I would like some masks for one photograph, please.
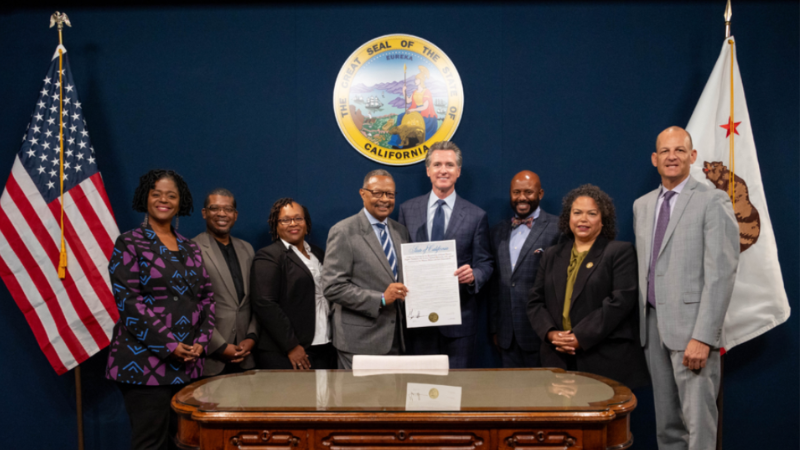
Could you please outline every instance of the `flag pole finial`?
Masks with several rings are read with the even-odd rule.
[[[732,18],[731,1],[727,0],[727,3],[724,15],[725,23],[725,28],[726,38],[729,38],[731,35],[731,16]]]
[[[62,32],[64,24],[71,27],[71,23],[66,13],[61,13],[57,11],[51,15],[50,20],[50,29],[57,25],[59,34],[59,45],[63,45]]]

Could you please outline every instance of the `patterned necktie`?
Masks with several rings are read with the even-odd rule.
[[[380,242],[387,259],[392,270],[394,276],[394,280],[397,281],[398,277],[397,272],[397,264],[394,250],[392,245],[389,239],[387,230],[385,224],[381,223],[376,223],[375,226],[381,230],[380,235]]]
[[[515,229],[522,224],[525,224],[529,229],[533,227],[532,226],[534,220],[533,216],[529,216],[528,218],[524,219],[520,219],[516,217],[513,217],[511,223],[512,229]]]
[[[659,253],[670,218],[670,202],[672,197],[678,193],[672,191],[668,191],[663,194],[664,198],[659,213],[653,240],[653,246],[651,250],[651,259],[648,277],[648,288],[647,301],[651,306],[656,307],[655,294],[655,268]]]
[[[437,241],[444,240],[445,218],[443,207],[445,201],[440,199],[436,201],[438,205],[434,217],[431,232],[431,241]]]

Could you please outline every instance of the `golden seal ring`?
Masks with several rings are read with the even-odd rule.
[[[429,392],[429,396],[431,399],[435,399],[438,398],[439,394],[439,392],[436,388],[432,388]]]
[[[437,322],[439,318],[438,314],[434,312],[429,314],[429,321],[433,323],[435,323]]]

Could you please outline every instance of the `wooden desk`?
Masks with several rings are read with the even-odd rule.
[[[186,449],[237,449],[357,450],[368,449],[393,450],[427,448],[441,450],[625,449],[633,444],[628,415],[636,407],[636,398],[628,388],[616,382],[594,375],[550,369],[497,370],[452,370],[446,375],[391,374],[358,376],[349,371],[256,371],[204,380],[188,386],[175,395],[171,404],[179,417],[177,442]]]

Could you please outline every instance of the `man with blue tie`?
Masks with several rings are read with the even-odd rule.
[[[404,350],[402,327],[403,312],[397,301],[403,302],[408,291],[403,284],[402,253],[402,244],[409,241],[408,230],[403,226],[388,217],[394,208],[396,192],[393,178],[386,170],[378,169],[368,173],[359,192],[365,207],[356,214],[337,223],[330,229],[321,278],[324,296],[333,303],[333,344],[338,353],[338,368],[351,370],[354,355],[398,355]]]
[[[409,329],[407,347],[410,354],[448,354],[451,368],[473,368],[478,318],[478,311],[476,295],[488,281],[493,271],[489,240],[488,217],[484,211],[456,194],[455,184],[461,172],[462,156],[460,149],[451,141],[442,141],[432,144],[425,159],[426,172],[432,183],[432,192],[407,201],[400,206],[398,221],[407,227],[412,242],[455,240],[458,263],[458,267],[454,275],[460,281],[461,325]]]
[[[514,211],[514,216],[497,224],[491,231],[491,246],[496,266],[491,285],[489,330],[494,344],[501,355],[503,368],[540,367],[539,352],[541,341],[533,329],[527,315],[528,291],[533,287],[541,257],[545,249],[559,241],[558,217],[542,211],[538,204],[544,195],[539,176],[534,172],[525,170],[515,175],[511,182],[510,191],[511,206]]]

